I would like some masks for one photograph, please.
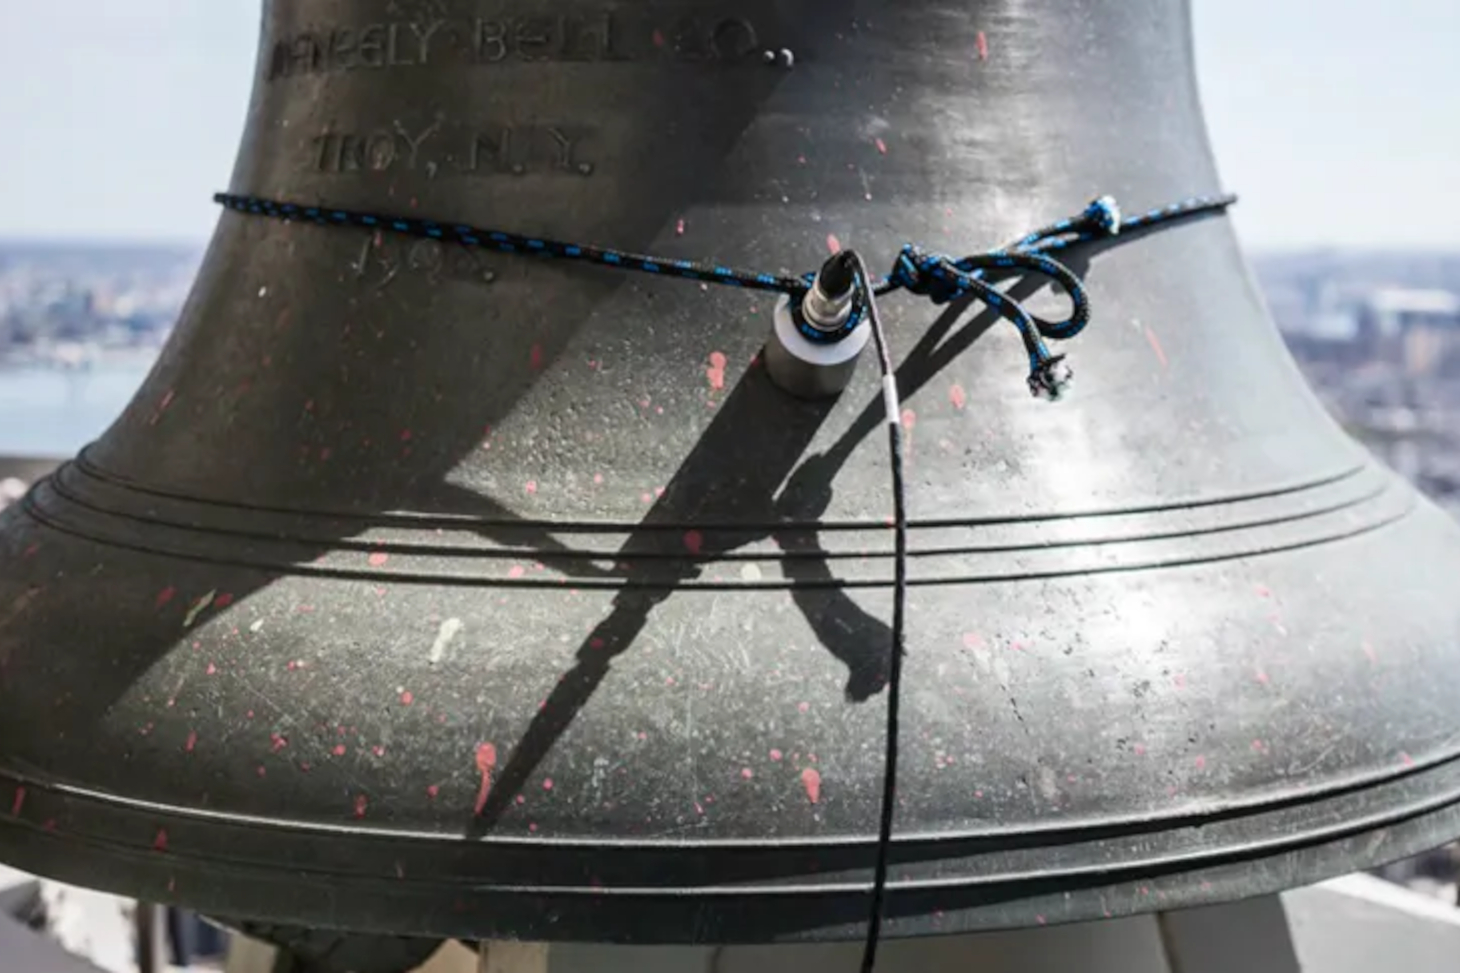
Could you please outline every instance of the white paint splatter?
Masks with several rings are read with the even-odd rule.
[[[212,589],[191,606],[184,619],[184,628],[190,628],[199,614],[212,604],[213,600],[217,593],[216,589]]]
[[[459,618],[452,617],[442,622],[435,640],[430,650],[429,659],[430,664],[434,666],[441,661],[447,648],[452,640],[462,628],[463,624]]]
[[[1052,801],[1056,800],[1059,794],[1057,779],[1053,770],[1047,766],[1040,766],[1038,774],[1038,788],[1041,795],[1047,800]]]
[[[264,619],[259,619],[249,626],[249,630],[254,633],[260,632],[264,625]]]
[[[740,572],[742,580],[749,582],[756,582],[762,580],[762,573],[760,567],[753,563],[748,563],[743,565]]]

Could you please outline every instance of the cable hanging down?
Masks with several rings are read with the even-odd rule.
[[[1122,221],[1118,206],[1109,195],[1096,199],[1079,214],[1039,228],[1003,248],[956,258],[904,244],[889,275],[874,279],[856,250],[834,254],[817,273],[793,277],[743,271],[720,265],[655,257],[457,224],[220,193],[213,200],[237,212],[335,226],[353,226],[511,253],[554,257],[653,274],[788,295],[796,328],[810,342],[825,344],[844,340],[865,321],[870,331],[880,371],[889,440],[894,540],[894,584],[888,681],[883,786],[869,920],[861,966],[862,973],[873,973],[880,939],[895,810],[902,661],[904,652],[907,579],[907,525],[900,401],[889,346],[877,308],[877,298],[900,289],[929,298],[935,305],[969,297],[982,301],[1014,325],[1028,354],[1028,386],[1034,396],[1058,400],[1072,377],[1061,356],[1050,353],[1044,339],[1063,341],[1077,336],[1091,320],[1090,302],[1082,279],[1047,253],[1192,216],[1223,211],[1237,200],[1234,195],[1194,197]],[[1055,323],[1036,316],[985,280],[986,274],[1035,273],[1063,286],[1072,309],[1069,318]],[[822,328],[801,308],[815,288],[827,288],[833,298],[850,299],[850,312],[831,329]]]

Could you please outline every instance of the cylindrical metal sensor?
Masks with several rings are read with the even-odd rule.
[[[782,296],[775,305],[773,329],[764,349],[766,367],[771,379],[783,390],[799,398],[814,399],[835,396],[847,386],[855,370],[858,357],[870,338],[870,326],[864,321],[840,340],[829,342],[814,342],[803,335],[797,326],[790,296]]]
[[[767,369],[773,381],[784,390],[798,397],[811,399],[835,396],[845,388],[854,372],[857,358],[870,337],[870,328],[865,320],[855,322],[851,319],[855,289],[855,259],[850,251],[841,251],[826,261],[798,309],[790,296],[782,297],[775,306],[773,331],[765,350]]]

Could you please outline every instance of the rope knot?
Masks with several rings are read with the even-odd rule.
[[[963,284],[963,274],[952,259],[946,255],[925,250],[912,244],[905,244],[896,259],[888,282],[905,289],[910,293],[927,297],[936,305],[942,305],[969,293],[969,289]]]
[[[1105,195],[1094,200],[1090,203],[1082,214],[1083,218],[1098,227],[1108,236],[1115,236],[1119,234],[1121,227],[1121,212],[1115,199],[1111,196]]]
[[[1060,400],[1073,378],[1073,372],[1066,363],[1064,355],[1055,355],[1045,361],[1032,364],[1028,384],[1032,395],[1051,401]]]

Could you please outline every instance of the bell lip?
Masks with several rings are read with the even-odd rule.
[[[0,860],[36,874],[219,915],[334,927],[398,935],[654,944],[831,941],[858,937],[870,881],[873,839],[776,841],[644,842],[430,836],[335,825],[288,825],[214,812],[184,811],[4,774],[0,777],[17,795],[13,814],[0,817]],[[1460,829],[1460,755],[1407,763],[1389,776],[1320,794],[1105,825],[935,837],[939,854],[918,856],[926,835],[894,835],[891,936],[947,934],[1114,917],[1273,893],[1439,846]],[[733,879],[713,884],[655,883],[654,858],[690,860],[707,874],[732,874],[749,853],[758,851],[783,873],[768,883]],[[468,854],[487,869],[518,856],[535,880],[506,882],[458,872]],[[597,881],[599,867],[642,877],[638,883]],[[957,858],[948,856],[946,844],[961,840],[973,846]],[[430,866],[428,853],[459,870],[452,876]],[[827,853],[832,872],[815,865],[817,851]],[[321,867],[322,852],[336,854],[336,864]],[[224,846],[237,858],[217,857]]]

